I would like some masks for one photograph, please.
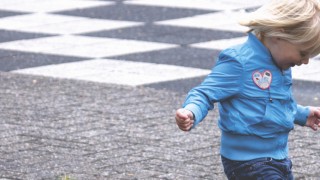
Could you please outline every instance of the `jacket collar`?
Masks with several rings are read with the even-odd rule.
[[[249,43],[255,51],[255,52],[259,52],[259,54],[268,59],[272,59],[272,58],[271,54],[269,50],[253,33],[248,33],[248,38],[247,43]]]

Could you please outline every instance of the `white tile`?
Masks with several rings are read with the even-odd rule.
[[[309,81],[315,81],[320,82],[320,71],[319,66],[320,68],[320,60],[311,59],[307,65],[296,66],[293,68],[292,69],[292,75],[293,79]]]
[[[80,57],[97,58],[111,56],[121,55],[131,53],[145,52],[149,51],[158,50],[176,47],[176,45],[161,43],[148,42],[131,40],[115,39],[107,38],[91,37],[71,35],[67,35],[63,36],[58,36],[26,40],[22,40],[0,43],[0,49],[15,50],[31,52],[46,53],[60,55],[66,55]]]
[[[190,45],[193,47],[208,49],[213,49],[222,50],[228,48],[228,47],[243,43],[247,40],[247,37],[240,37],[238,38],[226,39],[211,41],[200,43]]]
[[[49,24],[66,22],[67,21],[71,21],[74,19],[66,16],[55,15],[57,16],[52,16],[41,13],[33,13],[35,14],[22,15],[12,16],[1,18],[0,19],[0,28],[2,29],[15,30],[20,30],[18,29],[23,28],[25,29],[31,27],[39,26]]]
[[[16,16],[12,16],[4,18],[0,18],[0,29],[13,30],[29,32],[41,33],[56,34],[69,34],[84,33],[93,31],[108,30],[127,27],[131,26],[140,25],[141,23],[122,21],[106,20],[89,18],[69,16],[52,14],[38,13],[24,15]]]
[[[127,1],[124,3],[129,4],[143,5],[158,6],[172,7],[183,8],[202,9],[207,10],[231,10],[235,9],[248,8],[260,6],[265,3],[269,1],[267,0],[247,0],[243,1],[235,0],[185,0],[181,1],[175,0],[177,1],[169,0],[133,0],[131,1]]]
[[[48,33],[55,34],[65,34],[63,35],[72,34],[77,34],[90,32],[106,30],[110,30],[114,29],[130,27],[140,25],[143,23],[129,22],[123,21],[105,20],[91,19],[87,18],[83,18],[82,20],[70,22],[60,23],[41,26],[27,29],[22,29],[24,30],[34,32]]]
[[[247,13],[240,11],[236,12],[228,11],[226,12],[212,13],[210,14],[200,15],[187,18],[182,18],[178,19],[168,20],[156,22],[156,24],[187,27],[200,28],[218,30],[236,31],[240,32],[244,32],[248,30],[248,28],[243,26],[239,25],[238,21]]]
[[[158,64],[139,62],[122,61],[118,60],[104,59],[100,59],[96,60],[92,60],[77,62],[62,64],[45,66],[27,69],[18,70],[11,72],[26,74],[39,75],[60,78],[74,79],[81,80],[91,81],[103,83],[108,83],[126,85],[135,86],[166,81],[202,76],[207,75],[211,71],[201,69],[191,68],[169,65]]]
[[[10,50],[15,50],[31,52],[44,52],[56,50],[57,51],[61,49],[69,49],[73,47],[74,46],[85,46],[89,44],[103,42],[99,39],[95,38],[86,38],[71,36],[55,36],[53,37],[49,37],[33,39],[21,40],[13,41],[2,43],[0,43],[0,48]]]
[[[46,52],[48,53],[66,55],[85,57],[99,58],[103,57],[112,56],[122,55],[126,54],[144,52],[158,50],[176,47],[176,45],[167,44],[161,43],[146,42],[140,41],[116,39],[103,38],[104,41],[100,43],[97,43],[80,46],[73,46],[72,48],[66,49],[67,48],[57,50],[49,51]]]
[[[95,0],[97,1],[77,0],[11,0],[1,0],[0,3],[0,9],[3,10],[15,11],[28,12],[49,12],[60,11],[76,9],[81,8],[86,8],[105,5],[109,5],[114,4],[113,2],[101,1]]]

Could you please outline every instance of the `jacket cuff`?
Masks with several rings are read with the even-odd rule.
[[[297,105],[297,111],[295,117],[295,124],[297,124],[301,126],[305,126],[306,124],[306,122],[310,113],[310,111],[309,107],[305,107],[300,105]]]
[[[192,128],[193,128],[198,124],[201,122],[202,118],[202,112],[200,108],[197,105],[193,104],[188,104],[183,108],[186,109],[192,112],[194,116],[194,124]]]

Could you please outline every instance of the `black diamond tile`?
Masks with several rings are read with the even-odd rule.
[[[99,0],[102,1],[110,1],[120,3],[128,1],[131,1],[129,0]]]
[[[154,51],[142,53],[132,54],[122,56],[106,57],[110,59],[125,60],[141,62],[146,62],[163,64],[176,65],[181,66],[198,68],[207,69],[211,69],[215,63],[216,58],[220,51],[213,50],[196,48],[186,47],[178,47],[176,48],[166,49],[164,50]]]
[[[26,39],[30,39],[44,37],[52,36],[52,35],[36,33],[31,33],[15,31],[4,30],[0,30],[0,42],[6,42],[10,41]]]
[[[28,13],[24,13],[18,12],[8,11],[0,10],[0,18],[11,16],[19,15],[26,14]]]
[[[151,22],[164,20],[180,18],[192,16],[202,14],[211,13],[215,11],[197,10],[191,9],[175,8],[155,6],[128,5],[126,4],[116,3],[118,4],[90,8],[65,11],[56,12],[56,14],[79,16],[85,17],[105,19],[114,20],[133,21],[144,22]]]
[[[67,56],[50,55],[46,54],[34,53],[23,52],[17,51],[1,50],[0,48],[0,71],[9,71],[26,68],[33,67],[48,65],[53,64],[57,64],[85,60],[87,59],[82,58]]]
[[[198,85],[203,81],[206,76],[202,76],[198,77],[185,79],[182,79],[173,81],[169,81],[157,83],[145,85],[142,86],[147,87],[153,88],[158,90],[162,90],[171,91],[178,93],[182,95],[186,95],[192,88]]]
[[[295,80],[294,78],[293,83],[293,88],[292,86],[293,91],[293,94],[296,100],[300,100],[296,103],[306,106],[319,106],[320,92],[320,82],[311,81]]]
[[[171,26],[160,25],[148,24],[149,25],[137,26],[120,29],[104,31],[94,32],[83,34],[82,35],[88,36],[101,37],[105,37],[123,39],[129,39],[146,41],[167,43],[178,44],[183,45],[196,43],[213,40],[226,39],[239,37],[247,35],[243,33],[214,30],[196,28],[192,28]]]
[[[255,11],[259,8],[261,7],[259,6],[255,7],[247,8],[244,10],[249,13]]]

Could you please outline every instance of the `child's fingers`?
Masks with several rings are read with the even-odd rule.
[[[318,125],[314,124],[311,128],[312,129],[315,131],[319,130],[318,129]]]
[[[185,131],[189,131],[193,125],[193,120],[189,121],[188,123],[184,124],[182,124],[178,125],[181,130]]]
[[[189,118],[185,110],[183,109],[178,109],[176,113],[176,117],[180,119],[188,119]]]
[[[312,129],[316,131],[316,129],[317,131],[320,126],[320,120],[317,118],[315,121],[315,122]]]
[[[176,122],[179,128],[184,131],[188,131],[193,127],[194,123],[193,116],[192,112],[183,108],[176,110],[176,114],[175,116]]]
[[[313,115],[319,119],[320,117],[320,107],[313,107],[314,111],[313,109]]]
[[[190,121],[192,120],[190,117],[191,112],[187,110],[183,109],[178,109],[176,113],[176,117],[177,123],[183,124],[187,124],[191,122]]]
[[[180,125],[186,125],[190,124],[191,120],[187,117],[189,116],[183,117],[181,117],[177,116],[176,119],[177,124]]]
[[[184,109],[178,109],[176,112],[176,117],[175,115],[176,122],[179,127],[181,130],[186,131],[190,130],[193,125],[193,121],[194,122],[191,118],[190,120],[190,116],[188,115],[188,111]]]

